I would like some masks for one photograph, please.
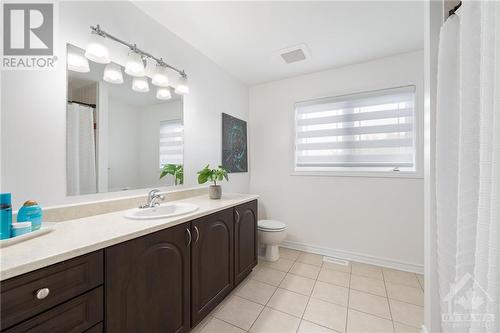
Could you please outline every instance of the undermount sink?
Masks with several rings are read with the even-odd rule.
[[[129,212],[125,215],[126,218],[138,220],[167,218],[171,217],[183,215],[196,211],[199,207],[197,205],[189,203],[167,203],[156,207],[150,208],[138,208],[133,210]]]

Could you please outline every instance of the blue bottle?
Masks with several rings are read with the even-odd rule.
[[[1,193],[0,196],[0,239],[6,239],[10,238],[11,232],[12,216],[11,197],[11,193]]]
[[[17,222],[31,222],[32,226],[32,231],[40,229],[42,224],[42,210],[36,201],[30,200],[26,201],[18,212],[17,217]]]

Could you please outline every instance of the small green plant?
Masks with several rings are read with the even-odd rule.
[[[213,182],[213,185],[217,186],[217,181],[221,181],[224,179],[229,180],[228,177],[228,172],[224,167],[220,166],[218,168],[214,169],[210,169],[210,168],[209,164],[207,166],[198,172],[198,182],[199,184],[203,184],[209,181]]]
[[[160,179],[167,175],[172,175],[174,178],[175,185],[178,185],[183,184],[183,165],[173,164],[165,164],[162,169],[160,176]]]

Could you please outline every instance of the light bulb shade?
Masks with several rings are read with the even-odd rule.
[[[89,63],[87,59],[83,55],[81,51],[75,49],[69,45],[68,48],[67,54],[67,58],[68,70],[69,70],[82,73],[86,73],[90,71]]]
[[[110,58],[108,48],[104,44],[104,38],[96,33],[92,32],[85,52],[85,57],[90,60],[102,64],[106,64],[110,62]]]
[[[153,73],[152,78],[152,84],[153,84],[160,87],[168,87],[169,83],[169,81],[167,71],[167,67],[157,64]]]
[[[104,70],[103,80],[110,83],[116,84],[120,84],[124,82],[122,71],[120,66],[114,63],[110,63],[108,64],[107,64]]]
[[[189,93],[189,88],[187,78],[183,76],[182,76],[178,78],[177,84],[175,89],[175,93],[179,95],[185,95]]]
[[[149,90],[149,86],[148,81],[146,77],[134,77],[133,80],[132,89],[137,92],[148,92]]]
[[[145,74],[145,69],[144,64],[142,60],[142,56],[138,53],[133,51],[130,51],[128,55],[125,67],[125,73],[132,76],[137,77],[143,77]]]
[[[156,94],[156,98],[162,100],[168,100],[172,98],[171,93],[169,88],[160,87],[159,89],[158,87]]]

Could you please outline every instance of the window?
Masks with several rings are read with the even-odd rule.
[[[182,121],[176,120],[171,121],[160,121],[159,146],[159,167],[162,168],[166,164],[174,164],[183,165],[183,126]]]
[[[411,86],[333,97],[297,103],[295,110],[295,171],[316,172],[348,171],[353,172],[394,172],[400,171],[415,172],[416,148],[415,131],[415,86]]]

